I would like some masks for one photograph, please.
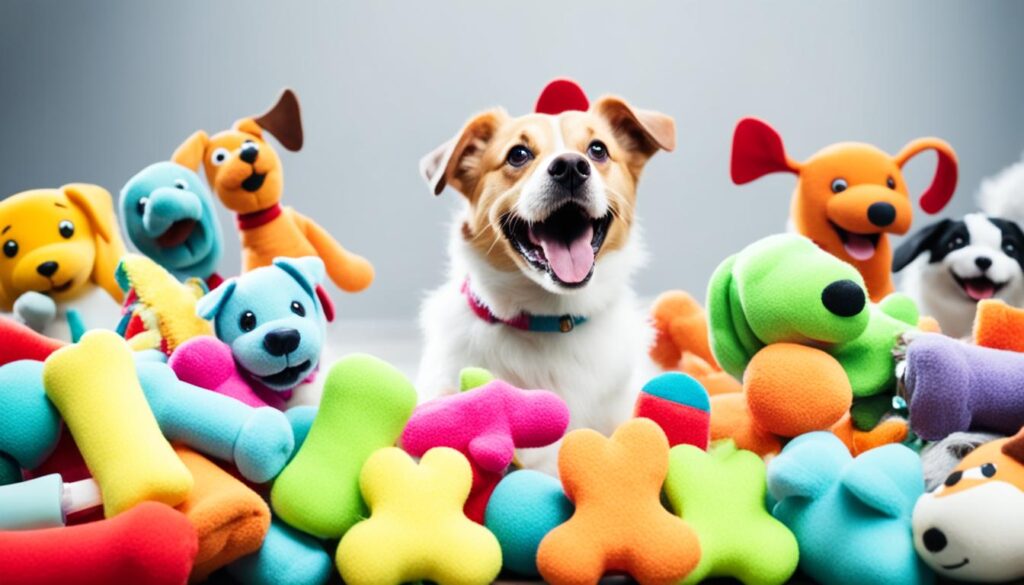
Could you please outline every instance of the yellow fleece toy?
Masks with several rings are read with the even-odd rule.
[[[434,448],[427,452],[418,464],[401,449],[392,447],[378,450],[366,462],[360,475],[360,487],[372,515],[348,531],[338,546],[336,562],[344,581],[350,585],[382,585],[427,580],[443,585],[467,585],[491,583],[498,575],[502,562],[500,546],[489,530],[465,517],[463,507],[471,487],[472,473],[470,465],[463,455],[450,448]]]
[[[128,295],[127,303],[129,312],[128,320],[118,330],[128,338],[133,350],[158,349],[170,354],[181,344],[193,337],[213,334],[212,324],[198,316],[196,309],[196,301],[207,292],[201,281],[192,277],[183,283],[178,281],[172,274],[148,257],[136,254],[126,254],[118,266],[116,276],[118,283]]]

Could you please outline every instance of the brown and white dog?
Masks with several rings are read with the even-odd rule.
[[[556,80],[545,89],[533,114],[513,118],[501,107],[473,116],[457,135],[421,160],[420,170],[436,195],[449,185],[464,195],[466,204],[454,222],[449,249],[451,260],[449,281],[429,296],[420,314],[425,341],[417,385],[425,398],[455,390],[460,368],[479,365],[517,386],[553,390],[567,402],[571,415],[570,428],[591,427],[607,434],[628,415],[638,387],[633,379],[652,335],[630,287],[631,276],[643,259],[635,215],[637,181],[647,161],[658,151],[675,147],[674,119],[661,113],[634,108],[621,98],[609,96],[590,104],[580,88],[567,80]],[[553,448],[526,455],[525,465],[553,472],[556,463]]]

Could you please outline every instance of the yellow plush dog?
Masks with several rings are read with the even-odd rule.
[[[0,307],[5,311],[14,311],[35,329],[43,330],[56,314],[57,306],[84,297],[96,284],[119,304],[124,296],[115,279],[115,269],[125,250],[118,231],[112,199],[108,192],[99,186],[86,184],[70,184],[57,189],[41,189],[22,192],[0,201],[0,245],[3,254],[0,258]],[[112,322],[96,324],[110,326],[116,324],[116,306],[108,302],[112,309]]]

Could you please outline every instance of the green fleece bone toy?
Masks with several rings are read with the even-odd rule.
[[[724,261],[712,276],[707,297],[710,342],[714,355],[725,371],[744,381],[746,400],[756,417],[773,415],[814,418],[814,412],[797,413],[793,409],[808,411],[811,407],[828,411],[816,423],[833,417],[835,412],[844,410],[842,401],[855,399],[851,414],[856,429],[871,430],[889,409],[896,384],[893,349],[902,333],[915,327],[918,321],[916,305],[904,295],[892,294],[877,305],[869,303],[862,278],[856,269],[820,249],[808,239],[793,233],[765,237]],[[779,344],[791,344],[815,349],[832,358],[812,354],[790,363],[807,367],[783,367],[761,360],[752,378],[753,363],[759,353],[772,345],[778,357]],[[741,409],[719,408],[719,425],[715,425],[714,403],[712,439],[716,439],[715,427],[732,428],[736,420],[721,420],[737,414]],[[834,404],[811,401],[825,389],[836,390]],[[845,374],[845,381],[836,377],[832,363],[838,363]],[[756,420],[764,428],[772,432],[775,420]],[[788,436],[830,427],[831,423],[816,428],[812,425]],[[722,395],[726,401],[738,400],[735,396]],[[818,369],[830,375],[814,376]]]

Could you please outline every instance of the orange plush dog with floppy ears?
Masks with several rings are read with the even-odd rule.
[[[905,234],[911,226],[913,209],[901,170],[908,160],[926,150],[934,150],[939,157],[932,185],[921,195],[920,206],[929,214],[937,213],[949,202],[955,190],[958,174],[957,157],[951,146],[938,138],[923,138],[911,141],[894,157],[869,144],[848,142],[828,146],[801,163],[787,156],[780,136],[771,126],[755,118],[744,118],[738,123],[734,134],[730,176],[737,185],[745,184],[770,173],[785,172],[796,174],[798,178],[791,209],[791,218],[797,232],[811,239],[826,251],[856,267],[863,277],[872,300],[878,302],[894,290],[892,279],[892,252],[887,234]]]
[[[373,266],[365,259],[347,251],[321,226],[291,208],[280,206],[283,189],[283,172],[281,162],[273,147],[264,139],[264,131],[270,133],[289,151],[298,151],[304,142],[298,99],[292,90],[285,89],[276,104],[261,116],[239,119],[232,128],[211,137],[201,130],[194,133],[174,152],[172,160],[197,172],[201,163],[212,189],[227,208],[236,213],[242,248],[243,271],[270,265],[275,257],[319,256],[324,262],[327,273],[338,287],[349,292],[357,292],[369,286],[374,276]]]

